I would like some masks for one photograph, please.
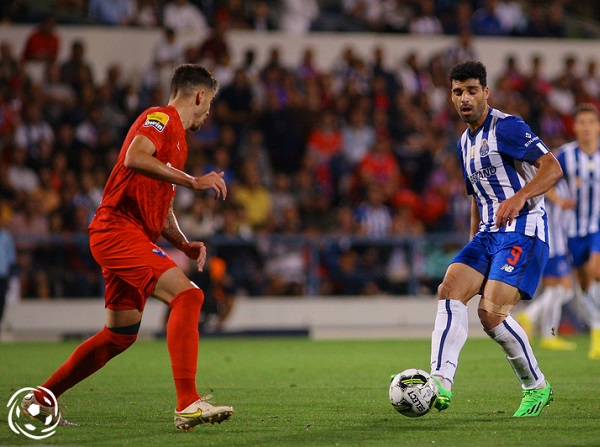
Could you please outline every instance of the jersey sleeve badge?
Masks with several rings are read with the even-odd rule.
[[[163,132],[168,122],[170,117],[166,114],[162,112],[155,112],[147,115],[146,121],[144,122],[143,127],[153,127],[160,132]]]

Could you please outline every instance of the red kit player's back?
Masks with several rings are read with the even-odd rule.
[[[117,220],[125,219],[142,228],[151,241],[155,242],[160,236],[171,201],[175,194],[175,185],[162,181],[152,179],[125,167],[124,162],[126,152],[135,136],[143,135],[151,140],[156,149],[154,156],[163,163],[178,169],[183,169],[187,156],[187,146],[185,138],[185,132],[178,113],[173,106],[149,108],[142,113],[131,127],[122,146],[118,159],[105,187],[101,203],[89,227],[92,230],[103,230],[114,226]]]

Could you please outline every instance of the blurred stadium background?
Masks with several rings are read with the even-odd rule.
[[[600,75],[597,69],[600,7],[598,2],[491,0],[454,1],[370,0],[287,0],[273,1],[211,0],[127,0],[108,2],[89,0],[9,0],[0,4],[0,229],[15,241],[17,258],[0,276],[8,285],[7,303],[0,327],[0,339],[60,337],[94,332],[103,323],[101,274],[88,249],[86,231],[128,127],[145,107],[167,103],[171,69],[181,62],[202,63],[214,72],[222,87],[203,130],[189,136],[188,173],[225,170],[230,193],[226,203],[216,203],[210,195],[194,194],[179,188],[176,204],[180,225],[188,237],[206,241],[209,247],[209,268],[201,276],[177,252],[170,252],[190,277],[207,291],[205,332],[268,331],[306,331],[316,336],[354,336],[426,335],[430,329],[435,290],[449,261],[467,238],[469,205],[455,154],[455,140],[464,128],[449,102],[447,71],[456,62],[470,57],[487,65],[492,107],[523,117],[552,149],[572,138],[571,113],[579,102],[600,103]],[[162,304],[149,303],[143,327],[148,334],[161,332],[164,319]]]

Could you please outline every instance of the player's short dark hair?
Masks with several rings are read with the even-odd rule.
[[[183,91],[184,95],[193,94],[198,87],[205,87],[217,93],[219,86],[218,82],[211,72],[202,66],[195,64],[183,64],[178,66],[174,69],[171,84],[171,95],[172,97],[176,96],[179,91]]]
[[[469,79],[477,79],[484,89],[487,85],[487,71],[485,66],[481,62],[475,61],[465,61],[455,65],[450,71],[449,78],[451,83],[454,80],[463,82]]]
[[[589,112],[595,114],[598,119],[600,120],[600,113],[597,107],[592,103],[580,103],[576,108],[574,113],[574,117],[576,117],[580,114],[585,112]]]

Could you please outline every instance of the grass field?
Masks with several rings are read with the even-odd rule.
[[[555,401],[537,418],[516,419],[511,417],[520,402],[520,387],[500,349],[490,339],[470,339],[462,352],[452,407],[441,414],[435,410],[422,418],[410,419],[395,413],[387,398],[389,374],[412,366],[428,370],[429,340],[337,341],[312,341],[300,338],[202,339],[198,379],[201,393],[214,395],[214,403],[234,405],[236,412],[232,420],[216,426],[204,425],[189,433],[179,433],[173,426],[174,391],[165,341],[141,341],[62,397],[67,419],[80,423],[80,427],[58,427],[55,435],[43,441],[35,441],[9,431],[6,406],[0,415],[0,445],[107,446],[338,446],[600,446],[600,361],[587,360],[588,339],[582,336],[575,339],[578,345],[577,351],[562,353],[536,350],[539,363],[555,389]],[[0,397],[4,403],[21,387],[38,385],[70,354],[76,343],[20,343],[0,345]]]

